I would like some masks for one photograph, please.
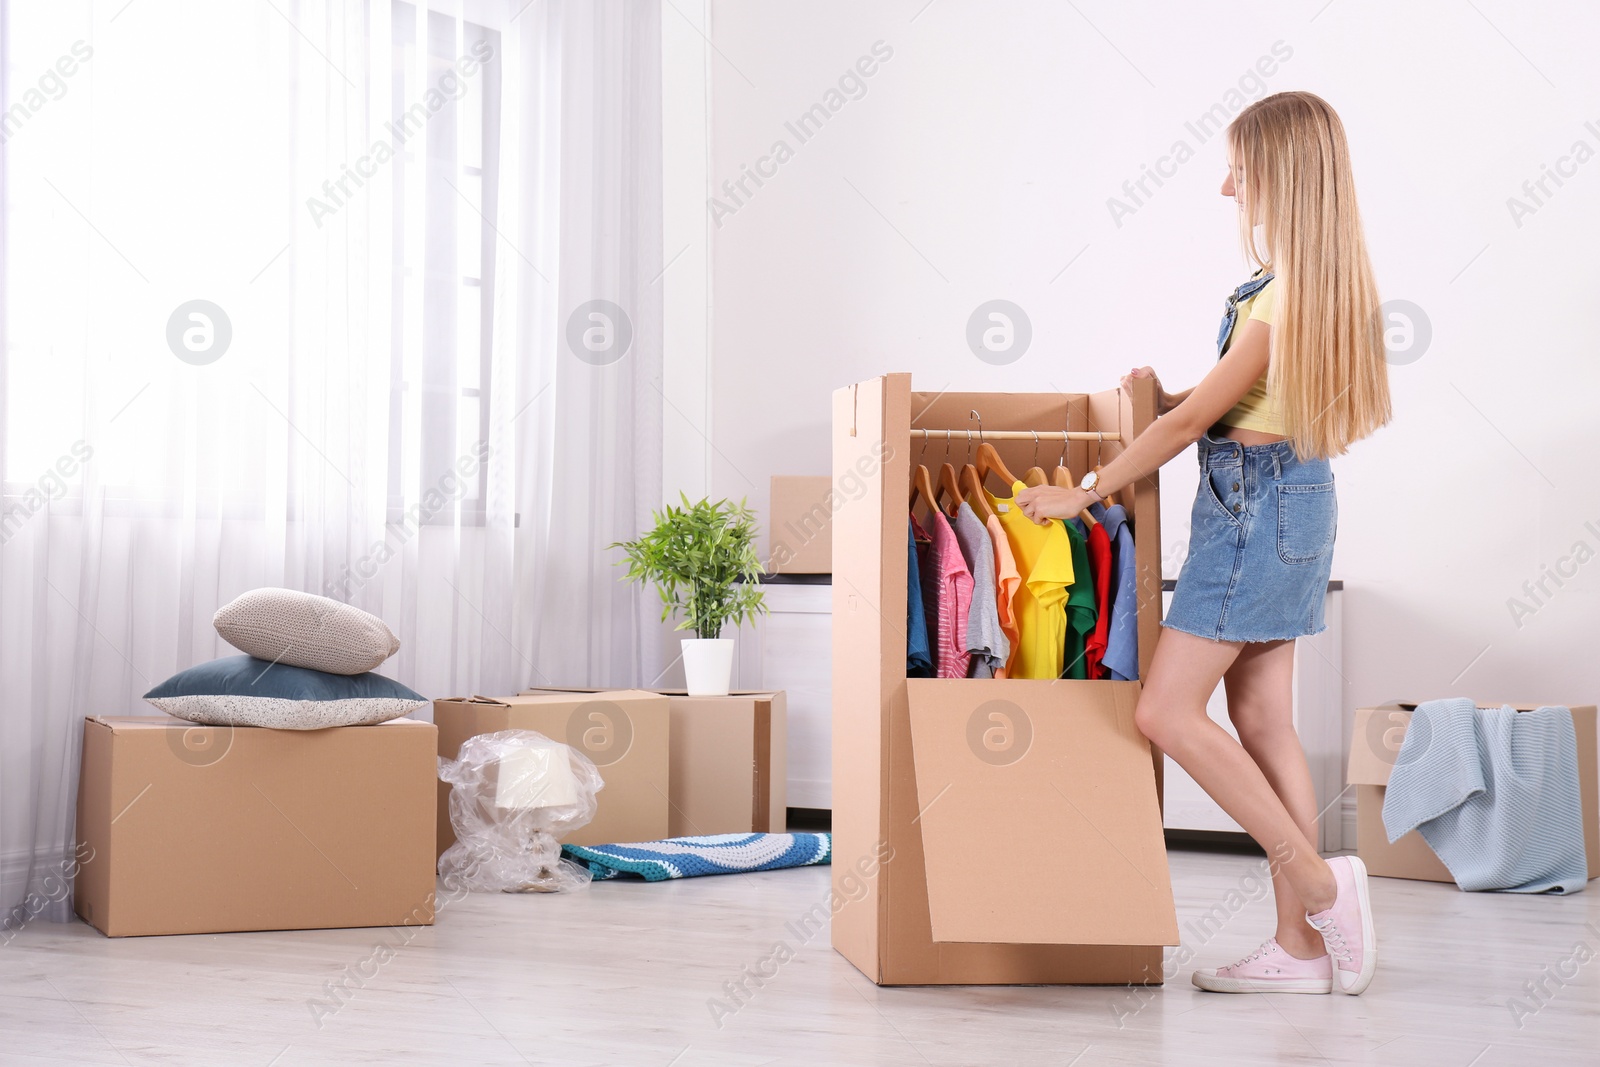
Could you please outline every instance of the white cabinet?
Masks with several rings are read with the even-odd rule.
[[[1325,611],[1326,628],[1321,634],[1297,641],[1293,690],[1293,718],[1307,756],[1321,812],[1319,849],[1326,852],[1345,848],[1342,813],[1343,765],[1341,713],[1343,692],[1341,581],[1330,582]],[[1169,830],[1218,832],[1244,834],[1242,830],[1174,760],[1165,758],[1164,825]],[[1233,734],[1223,685],[1219,685],[1206,707],[1211,719]],[[1170,600],[1171,591],[1164,593],[1164,608]]]
[[[744,689],[783,689],[786,693],[788,726],[787,739],[787,802],[790,807],[831,809],[831,579],[827,574],[769,581],[762,586],[769,613],[740,631],[735,686]]]

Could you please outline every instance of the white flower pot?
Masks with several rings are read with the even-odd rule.
[[[733,639],[694,639],[682,639],[682,653],[688,696],[720,696],[729,695],[735,643]]]

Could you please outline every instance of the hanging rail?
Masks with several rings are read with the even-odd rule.
[[[1120,432],[1086,431],[1020,431],[972,430],[965,428],[953,430],[918,428],[913,428],[909,431],[914,438],[947,440],[947,434],[957,435],[956,440],[961,441],[969,432],[985,441],[1090,441],[1121,442]]]

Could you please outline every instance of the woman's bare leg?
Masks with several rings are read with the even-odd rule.
[[[1259,768],[1307,841],[1315,842],[1318,836],[1316,795],[1304,751],[1292,722],[1294,641],[1246,644],[1224,676],[1229,714],[1242,745]],[[1305,921],[1305,910],[1276,859],[1271,862],[1277,918],[1277,941],[1290,955],[1311,960],[1327,953],[1320,934]]]
[[[1300,903],[1301,913],[1318,912],[1332,905],[1337,891],[1333,873],[1284,805],[1261,770],[1239,742],[1207,717],[1205,708],[1210,695],[1241,652],[1241,644],[1208,640],[1179,631],[1162,629],[1134,717],[1143,734],[1174,759],[1272,858]]]

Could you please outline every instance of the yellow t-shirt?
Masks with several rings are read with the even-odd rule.
[[[1287,433],[1279,404],[1269,392],[1267,375],[1263,375],[1236,405],[1217,421],[1223,425],[1283,436]],[[1276,286],[1274,280],[1245,300],[1240,301],[1234,328],[1223,348],[1224,355],[1243,323],[1248,320],[1257,320],[1271,326],[1274,321]]]
[[[1012,600],[1019,634],[1008,664],[1008,678],[1055,679],[1062,674],[1067,623],[1065,609],[1069,586],[1074,580],[1070,540],[1062,524],[1053,521],[1043,527],[1031,521],[1011,500],[989,496],[989,500],[1009,541],[1017,570],[1022,579]],[[1018,481],[1013,486],[1013,496],[1027,487]]]

